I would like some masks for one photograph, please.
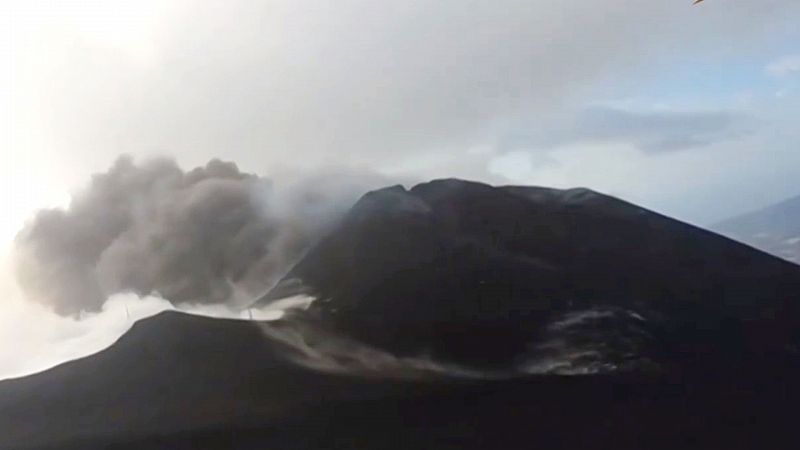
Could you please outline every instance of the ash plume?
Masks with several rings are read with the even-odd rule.
[[[234,163],[212,160],[202,167],[185,172],[171,159],[153,159],[138,163],[129,157],[120,157],[106,173],[94,174],[87,188],[75,195],[67,208],[42,210],[28,223],[15,240],[15,263],[18,282],[27,298],[47,305],[59,314],[70,315],[99,310],[110,295],[122,292],[133,292],[140,295],[159,295],[175,304],[205,304],[226,303],[242,306],[269,288],[289,269],[291,265],[364,191],[383,182],[379,176],[366,174],[320,174],[289,179],[282,183],[253,174],[241,172]]]

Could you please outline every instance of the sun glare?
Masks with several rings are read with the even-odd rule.
[[[12,25],[17,38],[25,36],[34,40],[46,39],[55,36],[69,36],[87,41],[92,45],[106,47],[127,53],[129,57],[144,62],[153,57],[154,41],[158,28],[167,11],[167,6],[176,3],[151,0],[128,1],[122,0],[74,0],[54,2],[39,0],[27,1],[5,0],[1,3],[3,11],[12,18]]]
[[[41,157],[49,152],[53,144],[45,126],[40,123],[43,119],[34,106],[38,100],[22,93],[38,93],[36,82],[45,74],[59,69],[51,60],[51,54],[63,45],[81,45],[112,51],[136,65],[145,66],[153,61],[158,33],[169,8],[174,8],[178,2],[163,2],[155,0],[66,0],[57,2],[41,0],[0,0],[0,114],[0,199],[4,212],[0,219],[0,250],[6,250],[14,236],[37,208],[66,204],[68,187],[61,184],[51,169],[47,175],[32,173],[33,168],[42,167]]]

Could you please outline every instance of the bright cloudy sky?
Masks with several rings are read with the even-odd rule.
[[[235,161],[243,170],[268,175],[290,168],[347,167],[405,179],[457,176],[502,183],[536,184],[560,187],[586,186],[622,197],[688,221],[704,224],[800,193],[796,172],[800,164],[800,28],[800,3],[796,0],[708,0],[694,7],[689,0],[497,0],[381,1],[351,0],[177,1],[153,0],[0,0],[0,140],[0,253],[5,257],[15,234],[38,207],[67,204],[70,194],[124,153],[140,157],[167,155],[189,168],[215,157]],[[0,290],[0,377],[23,373],[108,345],[127,325],[123,298],[108,303],[109,313],[92,321],[57,318],[21,299],[4,260]],[[145,315],[166,306],[156,299],[136,303],[134,314]]]

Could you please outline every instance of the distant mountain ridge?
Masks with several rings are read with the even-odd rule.
[[[792,262],[800,264],[800,195],[782,202],[748,213],[725,220],[714,225],[711,228],[725,235]]]

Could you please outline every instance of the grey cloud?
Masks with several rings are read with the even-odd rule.
[[[645,152],[654,153],[692,149],[735,138],[742,135],[750,119],[742,114],[726,111],[649,111],[641,112],[607,108],[590,108],[579,116],[572,135],[564,138],[579,141],[629,142]]]
[[[99,310],[109,295],[120,292],[158,293],[173,303],[244,303],[261,294],[286,272],[295,259],[365,190],[385,183],[382,177],[359,172],[335,172],[283,179],[280,183],[240,171],[235,164],[214,160],[203,166],[186,172],[170,159],[152,159],[139,164],[123,156],[105,173],[95,175],[86,189],[76,195],[67,209],[50,209],[39,212],[15,240],[15,258],[19,283],[28,298],[46,304],[62,315]]]
[[[54,141],[68,147],[71,157],[98,158],[107,147],[135,153],[155,149],[175,154],[182,161],[211,158],[220,147],[228,149],[226,156],[249,168],[284,161],[289,150],[296,165],[318,165],[336,161],[382,168],[435,153],[459,151],[474,145],[494,144],[498,128],[520,118],[545,114],[582,96],[580,91],[603,76],[627,71],[633,64],[661,64],[724,42],[727,49],[739,34],[745,42],[756,41],[757,30],[788,18],[798,6],[795,0],[762,0],[755,8],[752,0],[729,0],[724,7],[699,11],[679,2],[501,0],[496,2],[447,0],[435,2],[408,0],[383,2],[300,0],[247,1],[234,0],[220,4],[199,2],[177,11],[154,36],[154,56],[143,64],[89,44],[56,49],[68,56],[54,73],[58,81],[35,87],[30,96],[42,95],[48,108],[35,116],[51,126]]]
[[[765,69],[766,73],[774,77],[780,78],[789,76],[794,74],[800,72],[800,54],[793,55],[788,55],[778,59],[768,64]]]
[[[746,114],[732,111],[631,110],[607,107],[591,107],[578,112],[570,116],[562,115],[538,133],[528,133],[522,132],[511,136],[505,143],[504,147],[508,150],[531,148],[546,150],[573,144],[619,143],[631,145],[645,153],[653,154],[694,149],[743,137],[753,131],[756,126],[756,120]]]

